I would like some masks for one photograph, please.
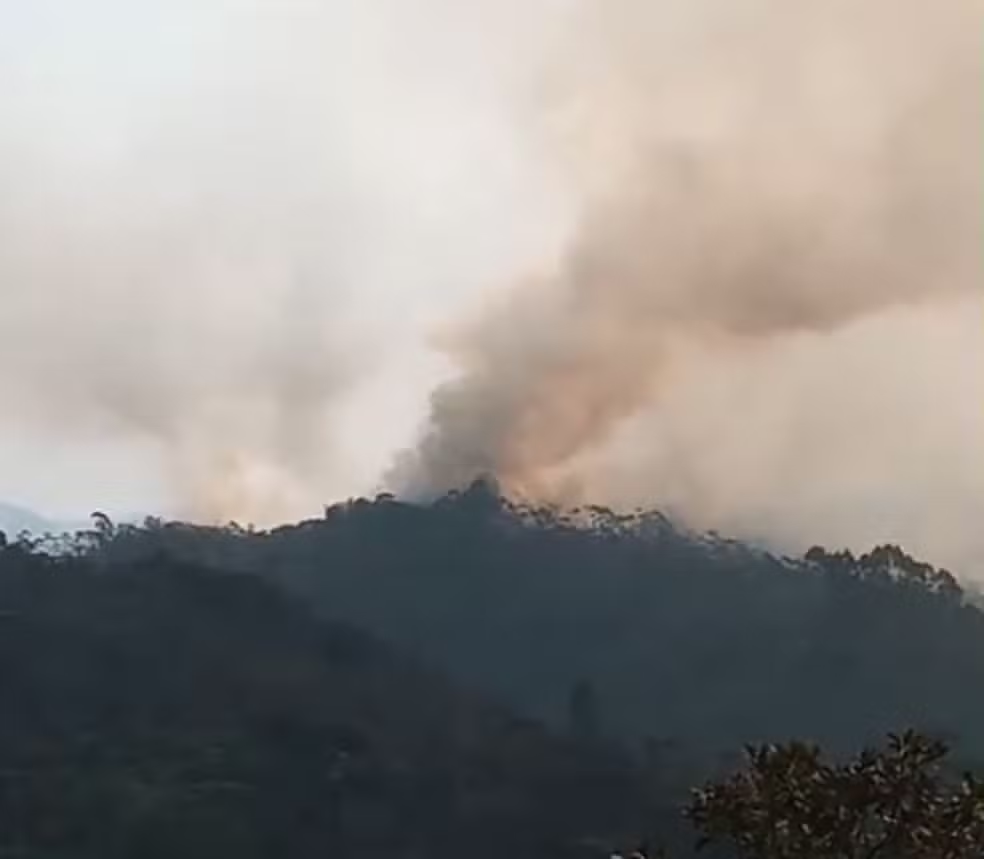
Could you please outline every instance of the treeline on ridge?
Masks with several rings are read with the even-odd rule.
[[[574,690],[590,690],[599,731],[661,757],[711,765],[748,742],[801,737],[847,752],[904,725],[953,739],[964,756],[984,755],[984,618],[950,573],[914,560],[897,547],[880,547],[863,556],[813,549],[800,559],[784,558],[736,541],[688,532],[655,511],[623,515],[599,508],[567,511],[521,506],[500,498],[489,483],[479,483],[427,505],[403,503],[387,495],[328,507],[321,518],[264,532],[232,525],[221,529],[149,520],[143,527],[102,525],[75,548],[109,566],[163,553],[214,569],[254,573],[301,599],[322,617],[361,627],[477,691],[558,727],[569,722]]]
[[[913,727],[954,744],[958,766],[974,767],[984,745],[984,616],[952,576],[887,545],[860,556],[816,548],[795,560],[717,536],[690,533],[654,511],[623,516],[598,507],[566,511],[516,505],[482,482],[429,505],[406,504],[387,496],[332,506],[320,518],[270,531],[147,520],[142,526],[118,525],[96,513],[92,530],[69,537],[0,539],[0,823],[0,852],[29,859],[111,857],[456,856],[577,859],[605,856],[614,844],[667,843],[673,856],[687,856],[693,838],[679,811],[692,787],[712,778],[690,801],[691,818],[728,856],[799,857],[819,838],[847,845],[855,824],[896,845],[898,856],[923,856],[931,840],[942,856],[974,855],[984,834],[984,795],[976,781],[942,794],[921,767],[936,765],[942,746],[909,734],[882,756],[846,757],[892,730]],[[911,827],[893,811],[902,800],[926,811]],[[821,759],[813,741],[830,750],[834,764]]]

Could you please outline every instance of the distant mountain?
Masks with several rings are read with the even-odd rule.
[[[8,538],[14,538],[25,530],[38,537],[48,533],[56,535],[65,534],[72,534],[78,531],[90,529],[92,525],[91,519],[62,519],[49,517],[27,508],[7,503],[0,502],[0,530],[7,534]],[[143,521],[147,516],[134,514],[118,519],[123,523],[134,523]]]
[[[6,533],[10,537],[14,537],[25,530],[35,534],[43,534],[47,532],[60,532],[65,529],[64,525],[25,508],[0,502],[0,530]]]

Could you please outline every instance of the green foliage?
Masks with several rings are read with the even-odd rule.
[[[703,844],[722,842],[733,847],[741,859],[978,859],[984,852],[984,785],[968,774],[955,783],[939,768],[948,751],[944,744],[910,731],[900,736],[890,736],[887,747],[879,751],[869,750],[844,763],[828,762],[817,747],[800,743],[748,748],[746,768],[731,778],[696,791],[687,815],[704,835]]]

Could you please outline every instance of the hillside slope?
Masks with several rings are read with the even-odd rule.
[[[461,691],[358,631],[319,621],[257,577],[212,573],[160,557],[110,568],[78,559],[56,560],[9,547],[0,551],[0,839],[0,853],[25,857],[181,859],[415,856],[569,857],[578,843],[610,843],[621,834],[641,831],[659,819],[634,768],[612,751],[552,738],[541,729]]]
[[[561,723],[567,719],[573,689],[589,685],[605,728],[616,737],[655,739],[664,750],[680,743],[708,753],[733,750],[746,741],[803,737],[848,750],[901,726],[914,726],[956,738],[967,755],[984,753],[984,616],[969,604],[953,577],[887,546],[860,557],[815,550],[802,560],[784,559],[728,540],[688,533],[654,512],[624,517],[596,508],[567,513],[518,507],[498,498],[483,483],[427,506],[404,504],[387,497],[328,508],[324,518],[266,533],[154,523],[148,529],[122,529],[98,549],[104,558],[128,559],[165,547],[183,556],[230,569],[254,571],[304,597],[324,616],[359,624],[526,713]]]

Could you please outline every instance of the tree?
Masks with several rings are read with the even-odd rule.
[[[844,763],[827,762],[818,747],[801,743],[747,748],[747,767],[730,778],[695,791],[688,816],[703,834],[701,845],[718,843],[730,845],[742,859],[972,859],[984,855],[984,785],[968,774],[959,779],[949,778],[942,765],[948,751],[945,744],[910,731],[900,736],[891,735],[884,750],[868,750]]]
[[[582,742],[598,742],[603,736],[603,726],[600,701],[594,685],[589,680],[580,680],[572,688],[568,703],[570,727],[572,734]]]

